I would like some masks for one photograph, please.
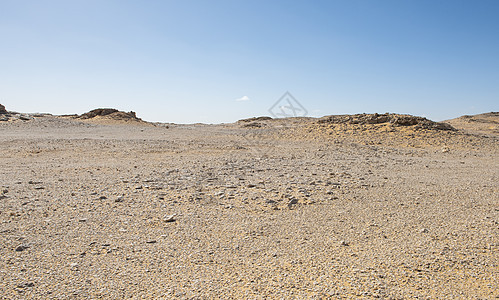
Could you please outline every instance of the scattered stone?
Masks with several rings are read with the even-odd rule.
[[[26,282],[28,283],[22,283],[17,285],[17,288],[21,288],[34,287],[34,283],[30,282]]]
[[[173,215],[169,215],[165,216],[163,220],[166,222],[175,222],[176,220],[175,218],[176,214],[171,214]]]
[[[108,198],[105,196],[100,196],[99,199],[104,200]]]
[[[16,247],[15,251],[16,251],[20,252],[25,250],[29,248],[29,245],[25,244],[21,244],[23,245],[18,245],[20,246]]]
[[[147,241],[146,242],[146,243],[151,244],[158,242],[155,240],[149,240]]]
[[[298,200],[294,198],[289,201],[288,206],[290,208],[294,205],[298,203]]]
[[[80,220],[79,218],[79,222],[85,222],[89,219],[85,218],[81,218]]]
[[[420,233],[428,233],[428,229],[424,228],[422,228],[421,230],[420,228]]]
[[[123,202],[124,198],[123,196],[120,196],[116,198],[115,201],[116,202]]]
[[[33,117],[26,115],[20,115],[18,118],[21,120],[25,121],[32,120],[33,118]]]
[[[340,240],[340,245],[343,246],[349,246],[349,243],[343,240],[341,242]]]

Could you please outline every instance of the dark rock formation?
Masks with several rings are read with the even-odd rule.
[[[334,124],[358,124],[362,125],[369,124],[377,124],[388,123],[394,126],[413,126],[417,129],[425,129],[448,130],[455,130],[450,124],[435,122],[422,117],[407,115],[385,113],[385,114],[376,114],[366,114],[344,115],[338,115],[326,116],[319,119],[317,123]]]

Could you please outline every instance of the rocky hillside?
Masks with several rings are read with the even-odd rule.
[[[126,112],[120,111],[116,109],[106,108],[99,108],[90,111],[81,115],[76,118],[81,119],[91,119],[101,117],[105,117],[109,119],[116,120],[142,120],[139,118],[137,118],[136,113],[132,111],[128,112]]]
[[[420,129],[437,130],[456,130],[448,124],[444,123],[435,122],[423,117],[408,115],[386,113],[384,114],[376,114],[366,114],[344,115],[333,115],[320,118],[316,123],[323,124],[345,124],[370,125],[377,124],[388,125],[396,127],[405,126],[412,126],[416,130]]]
[[[291,138],[304,140],[327,141],[332,144],[347,143],[354,143],[362,145],[399,147],[410,148],[426,148],[446,152],[454,149],[469,148],[470,144],[477,148],[495,149],[497,139],[487,139],[477,136],[471,136],[466,132],[444,122],[435,122],[423,117],[407,115],[386,113],[386,114],[331,115],[316,119],[312,118],[300,120],[301,124],[293,124],[289,123],[287,127],[280,130],[271,138],[276,139],[284,139]]]
[[[18,120],[25,121],[32,120],[35,116],[39,116],[42,114],[23,114],[15,112],[11,112],[7,111],[4,105],[0,104],[0,122],[16,121]]]
[[[499,135],[499,112],[490,112],[486,113],[474,115],[465,115],[458,118],[453,119],[445,121],[445,122],[450,124],[456,128],[465,132],[472,134]]]
[[[151,123],[144,121],[136,116],[136,113],[132,111],[128,112],[120,111],[116,109],[110,108],[99,108],[90,111],[86,113],[80,115],[76,115],[66,116],[72,118],[76,120],[80,120],[85,122],[101,124],[107,124],[111,125],[116,124],[124,124],[147,125]]]

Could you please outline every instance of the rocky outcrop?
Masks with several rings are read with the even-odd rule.
[[[109,115],[118,111],[117,109],[103,108],[97,108],[99,109],[95,109],[83,114],[78,117],[80,119],[89,119],[93,118],[97,116],[102,116]]]
[[[409,115],[393,114],[389,113],[381,114],[374,113],[376,114],[366,114],[344,115],[333,115],[320,118],[317,122],[323,124],[357,124],[361,125],[374,124],[381,124],[385,123],[394,126],[414,126],[415,129],[424,129],[447,130],[455,130],[451,125],[432,121],[423,117]]]
[[[255,117],[244,119],[239,120],[238,122],[246,122],[263,121],[270,120],[273,118],[266,116],[262,116],[258,117]]]
[[[6,110],[4,105],[0,104],[0,114],[6,114],[7,112],[7,110]]]
[[[99,108],[90,111],[81,115],[76,118],[81,119],[92,119],[98,117],[105,117],[109,119],[118,120],[142,120],[139,118],[137,118],[136,113],[132,111],[128,112],[126,112],[120,111],[116,109],[106,108]]]

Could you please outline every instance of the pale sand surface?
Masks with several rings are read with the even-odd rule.
[[[109,121],[87,122],[60,117],[40,116],[33,120],[0,122],[0,298],[9,299],[352,299],[493,299],[499,297],[499,181],[498,136],[494,133],[431,130],[392,126],[388,124],[329,124],[307,119],[249,121],[223,125],[123,124]],[[166,222],[172,214],[174,222]]]

